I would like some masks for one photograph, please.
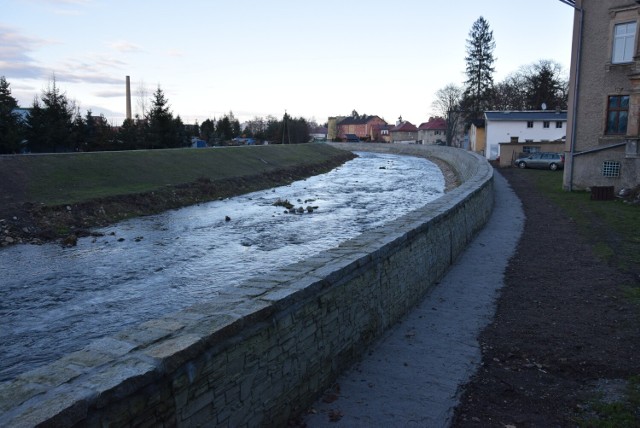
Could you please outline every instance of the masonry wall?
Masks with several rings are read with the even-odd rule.
[[[289,417],[307,408],[336,378],[340,372],[358,360],[370,344],[421,300],[487,220],[493,205],[492,169],[481,156],[448,147],[348,143],[338,146],[354,150],[384,151],[441,158],[456,169],[463,184],[439,199],[388,224],[348,241],[333,249],[225,291],[214,299],[95,342],[85,349],[0,385],[0,426],[171,426],[284,426]]]

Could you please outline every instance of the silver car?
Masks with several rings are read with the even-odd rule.
[[[564,156],[562,153],[546,152],[536,152],[538,153],[533,153],[526,157],[517,159],[513,163],[520,168],[532,168],[549,169],[555,171],[564,167]]]

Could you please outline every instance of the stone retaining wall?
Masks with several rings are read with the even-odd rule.
[[[422,299],[433,284],[439,280],[476,232],[483,226],[491,212],[493,203],[493,172],[485,159],[470,152],[446,147],[348,144],[337,146],[355,150],[367,150],[436,157],[449,163],[457,172],[462,184],[437,200],[386,225],[343,243],[338,247],[225,291],[217,298],[97,341],[80,351],[0,385],[0,426],[198,426],[285,426],[288,418],[305,409],[334,381],[340,372],[358,360],[369,345]]]

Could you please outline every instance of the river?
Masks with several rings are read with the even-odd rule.
[[[15,246],[0,249],[0,381],[9,380],[23,372],[53,361],[63,355],[80,349],[94,340],[207,299],[213,299],[221,288],[234,286],[251,277],[303,259],[328,249],[367,230],[378,227],[441,196],[444,192],[444,177],[436,165],[423,158],[361,152],[359,157],[328,173],[297,182],[290,185],[122,222],[99,230],[105,236],[81,238],[75,248],[63,248],[56,244]],[[304,213],[285,213],[285,207],[273,205],[277,200],[290,202]]]

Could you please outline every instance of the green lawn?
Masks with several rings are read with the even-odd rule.
[[[627,204],[618,199],[611,201],[600,201],[590,200],[590,192],[567,192],[562,189],[562,174],[557,172],[534,170],[522,170],[523,173],[531,175],[538,188],[562,208],[576,223],[579,229],[595,247],[598,255],[611,264],[625,271],[640,273],[640,206]]]
[[[279,145],[219,148],[87,153],[32,155],[4,157],[0,158],[0,191],[13,193],[18,202],[33,202],[51,205],[74,203],[100,197],[152,191],[165,186],[193,182],[199,178],[220,179],[247,176],[306,163],[321,163],[340,151],[325,144],[304,144],[300,145]]]

